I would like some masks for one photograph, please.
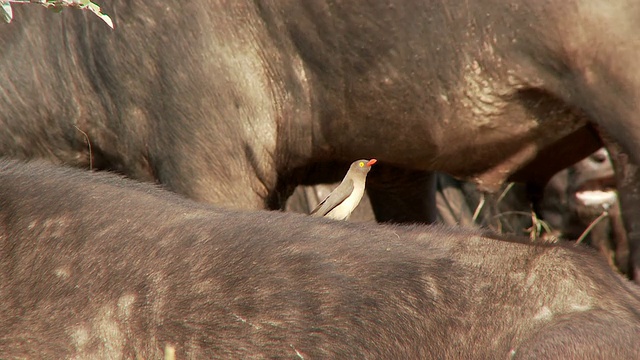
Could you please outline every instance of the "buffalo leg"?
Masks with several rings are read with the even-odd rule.
[[[619,201],[614,203],[609,211],[609,218],[612,234],[611,236],[614,242],[615,260],[617,267],[624,274],[630,274],[629,269],[630,264],[629,257],[629,244],[628,235],[625,228]],[[638,281],[638,277],[636,272],[636,281]]]
[[[612,163],[614,167],[617,186],[619,194],[620,207],[623,221],[627,230],[629,251],[629,273],[632,279],[640,284],[640,217],[638,216],[640,213],[640,168],[631,162],[627,154],[624,153],[619,146],[606,136],[602,136],[610,154]]]
[[[433,223],[436,219],[435,193],[436,187],[436,177],[434,173],[417,171],[400,170],[396,168],[379,166],[374,173],[370,173],[367,185],[367,190],[377,222],[412,223]]]

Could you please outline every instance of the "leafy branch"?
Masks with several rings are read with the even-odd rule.
[[[113,29],[113,23],[111,18],[107,15],[102,13],[100,7],[96,4],[89,0],[0,0],[0,16],[3,17],[6,22],[11,22],[13,15],[11,3],[32,3],[39,4],[56,12],[62,11],[62,9],[66,7],[87,10],[93,13],[106,23],[110,27]]]

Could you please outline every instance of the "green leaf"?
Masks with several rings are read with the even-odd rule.
[[[13,14],[12,15],[12,10],[11,5],[8,1],[0,0],[0,13],[5,21],[8,23],[11,22]]]
[[[6,22],[10,22],[13,16],[10,2],[27,3],[32,3],[39,4],[46,7],[55,12],[59,12],[63,10],[64,7],[70,7],[89,10],[97,16],[111,28],[113,29],[114,27],[112,19],[107,15],[102,13],[99,6],[90,0],[0,0],[0,15]]]
[[[99,18],[103,20],[111,29],[114,29],[113,21],[112,20],[108,15],[104,14],[96,14]]]
[[[100,8],[99,5],[95,4],[96,3],[89,2],[88,6],[87,4],[86,6],[86,10],[87,9],[96,15],[106,23],[109,27],[113,29],[114,27],[112,19],[107,15],[102,13]]]

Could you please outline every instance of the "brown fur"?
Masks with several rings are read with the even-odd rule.
[[[386,226],[348,223],[291,214],[259,211],[245,212],[225,210],[189,201],[148,184],[140,184],[108,174],[90,173],[45,164],[0,161],[0,352],[3,358],[161,358],[166,346],[175,348],[177,359],[198,358],[376,358],[399,359],[422,358],[640,358],[640,293],[636,287],[611,271],[605,262],[589,250],[579,247],[526,244],[515,239],[503,242],[485,234],[450,228],[419,226]]]
[[[631,157],[628,172],[624,161],[615,161],[622,196],[621,205],[629,235],[632,271],[640,272],[640,170],[640,126],[635,118],[640,111],[640,77],[632,70],[640,57],[640,44],[634,35],[640,32],[640,5],[636,0],[594,1],[483,0],[452,2],[437,0],[397,2],[379,1],[198,1],[164,0],[160,2],[106,1],[103,10],[114,18],[115,32],[93,15],[70,11],[55,16],[41,7],[15,7],[14,22],[0,27],[0,155],[27,159],[37,157],[78,166],[119,171],[139,180],[160,182],[172,190],[199,201],[245,209],[280,209],[296,185],[335,181],[345,175],[335,169],[356,159],[375,157],[381,161],[366,183],[377,221],[428,222],[435,218],[434,178],[430,174],[436,170],[474,181],[484,190],[496,190],[507,178],[541,184],[555,172],[586,156],[603,144],[594,127],[610,135],[609,149],[616,143]]]

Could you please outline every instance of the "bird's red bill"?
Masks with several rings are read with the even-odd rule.
[[[372,159],[368,161],[366,165],[369,166],[371,166],[377,162],[377,160],[376,159]]]

